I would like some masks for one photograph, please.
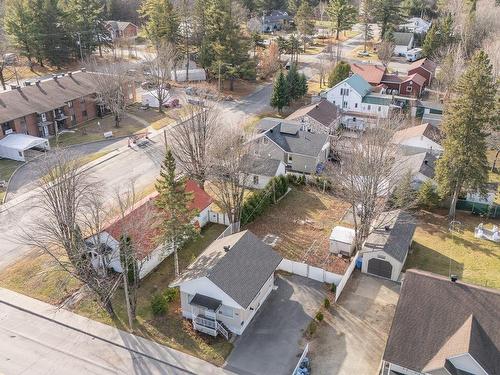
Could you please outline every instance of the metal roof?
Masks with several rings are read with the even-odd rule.
[[[217,311],[220,307],[222,305],[222,301],[213,298],[197,293],[195,295],[189,303],[189,304],[206,308],[213,311]]]

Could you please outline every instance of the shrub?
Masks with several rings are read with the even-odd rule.
[[[163,294],[164,298],[167,303],[171,302],[177,297],[179,292],[178,288],[168,288]]]
[[[324,317],[323,313],[320,311],[318,311],[315,316],[315,319],[319,322],[323,321]]]
[[[336,293],[336,284],[332,283],[331,288],[331,292]]]
[[[315,320],[311,320],[306,329],[306,336],[310,338],[314,335],[317,329],[317,323]]]
[[[440,200],[439,196],[436,190],[434,185],[431,180],[426,180],[421,186],[417,193],[417,202],[420,207],[431,209],[437,206]]]
[[[154,295],[153,296],[151,302],[151,308],[154,315],[162,315],[166,313],[167,309],[167,301],[164,295],[158,293]]]
[[[327,310],[330,306],[330,300],[327,298],[325,298],[324,301],[324,306]]]

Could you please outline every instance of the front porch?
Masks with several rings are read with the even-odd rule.
[[[217,320],[217,315],[219,310],[222,305],[222,301],[200,294],[196,294],[189,303],[191,308],[191,315],[194,329],[201,332],[208,334],[215,337],[220,334],[228,341],[232,333],[220,320]]]

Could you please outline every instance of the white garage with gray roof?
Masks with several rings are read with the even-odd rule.
[[[416,227],[413,217],[406,212],[399,210],[393,210],[381,214],[375,222],[372,231],[365,241],[361,250],[362,262],[362,272],[389,279],[397,282],[400,278],[401,272],[405,263]]]

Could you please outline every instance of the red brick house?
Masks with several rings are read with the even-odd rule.
[[[381,83],[389,89],[394,90],[398,90],[398,94],[402,95],[420,97],[426,84],[426,79],[421,75],[417,73],[411,75],[405,76],[400,76],[396,74],[385,74],[382,79]]]
[[[38,80],[34,82],[25,82],[25,86],[12,86],[10,91],[0,93],[0,139],[11,133],[18,133],[47,138],[55,134],[59,130],[72,128],[106,113],[107,109],[96,101],[97,97],[96,88],[96,74],[79,71],[58,75],[46,80]],[[131,81],[126,88],[127,99],[131,102],[135,101],[135,86]]]
[[[111,21],[106,21],[106,27],[110,33],[111,40],[120,39],[132,39],[137,37],[138,33],[138,26],[130,22],[115,21],[109,20]]]
[[[411,64],[408,71],[408,75],[412,75],[417,73],[425,78],[425,85],[430,85],[434,76],[435,76],[435,72],[437,64],[427,58],[422,59],[418,60]]]

